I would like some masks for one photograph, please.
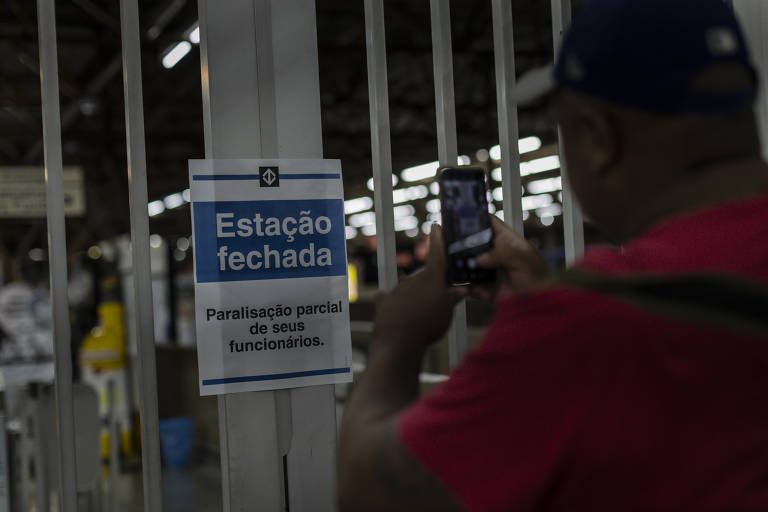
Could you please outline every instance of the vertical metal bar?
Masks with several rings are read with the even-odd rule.
[[[584,253],[584,239],[583,218],[581,210],[573,194],[567,178],[567,168],[564,156],[562,142],[562,133],[558,127],[559,148],[563,186],[563,216],[566,262],[569,266],[575,263]],[[564,31],[571,22],[571,0],[551,0],[552,12],[552,24],[554,49],[556,55],[559,51]]]
[[[109,407],[108,411],[109,433],[109,512],[118,512],[117,488],[117,484],[119,472],[119,449],[120,445],[119,441],[120,431],[119,424],[117,421],[115,390],[116,384],[113,378],[108,381],[108,401]]]
[[[9,466],[7,444],[6,418],[5,414],[0,414],[0,512],[10,512],[10,495],[12,486],[11,473]]]
[[[74,425],[69,309],[67,290],[67,260],[63,186],[63,175],[61,141],[61,134],[55,16],[55,8],[53,0],[37,0],[42,111],[46,186],[51,300],[53,323],[55,374],[55,390],[57,409],[59,460],[60,505],[63,512],[75,512],[77,505],[75,440]]]
[[[439,161],[441,166],[455,166],[457,162],[457,140],[453,72],[450,12],[450,0],[430,0],[431,23],[437,127]],[[467,349],[467,332],[466,303],[463,301],[455,306],[453,320],[448,332],[449,362],[451,366],[456,366]]]
[[[398,281],[396,263],[396,246],[392,191],[392,171],[386,50],[383,0],[365,0],[364,6],[365,12],[367,62],[371,133],[372,160],[376,219],[377,254],[378,279],[380,289],[387,290],[394,288]]]
[[[453,60],[451,36],[450,5],[449,0],[430,0],[431,26],[433,53],[433,67],[436,108],[438,149],[439,161],[441,166],[455,166],[457,162],[457,137],[453,72]]]
[[[121,0],[121,29],[123,64],[123,78],[126,125],[127,153],[134,289],[135,318],[137,339],[140,396],[144,506],[145,512],[160,512],[162,508],[162,476],[161,472],[153,308],[149,238],[148,200],[142,86],[139,17],[137,0]]]
[[[20,481],[20,492],[18,501],[22,511],[30,510],[32,501],[31,495],[32,491],[31,468],[34,455],[32,438],[30,414],[30,406],[25,403],[22,413],[23,426],[21,432],[19,443]],[[29,396],[25,396],[24,401],[29,400]]]
[[[200,36],[201,70],[205,148],[205,158],[259,158],[262,154],[260,97],[256,35],[257,0],[233,0],[223,3],[212,0],[198,0]],[[282,454],[278,446],[277,408],[275,392],[249,392],[218,396],[218,407],[222,486],[222,508],[224,512],[245,510],[257,503],[263,511],[277,511],[284,507],[284,486],[281,469]]]
[[[206,158],[268,158],[273,157],[322,158],[322,145],[315,7],[315,0],[199,0],[200,33]],[[334,481],[336,426],[333,386],[315,386],[288,390],[228,394],[219,397],[219,413],[223,510],[285,510],[288,503],[294,512],[335,509]]]
[[[48,479],[47,465],[49,461],[47,450],[49,443],[44,439],[43,426],[45,420],[40,398],[38,395],[31,407],[32,412],[30,419],[33,425],[32,431],[35,441],[35,452],[34,456],[35,466],[35,475],[37,496],[36,507],[37,510],[46,511],[50,511],[50,489]]]
[[[261,73],[260,93],[262,100],[262,143],[265,150],[274,144],[276,157],[323,158],[321,110],[315,0],[270,0],[271,45],[258,44],[267,33],[257,25],[257,46],[263,49],[262,63],[271,62],[270,74]],[[287,495],[285,506],[293,512],[310,512],[336,509],[335,474],[336,440],[337,436],[334,385],[323,385],[281,390],[276,393],[278,436],[281,452],[284,456],[285,491]],[[266,90],[274,99],[265,96],[261,92]],[[272,104],[268,112],[264,99]],[[284,62],[291,62],[292,66],[285,66]]]
[[[255,31],[256,8],[254,0],[233,0],[224,4],[211,0],[198,0],[198,9],[200,33],[201,69],[205,147],[205,158],[258,158],[262,154],[258,62]],[[222,485],[222,507],[224,512],[248,509],[248,503],[258,503],[263,510],[278,510],[283,507],[283,483],[280,469],[282,456],[279,451],[275,392],[250,392],[218,396],[218,406]]]
[[[768,6],[765,1],[755,0],[739,0],[732,3],[736,15],[741,25],[751,51],[752,61],[756,66],[760,76],[765,76],[768,71]],[[755,110],[762,143],[762,153],[764,159],[768,159],[768,82],[762,79],[759,83],[759,92]]]
[[[501,154],[502,184],[505,222],[521,235],[525,232],[522,215],[519,137],[517,105],[511,94],[516,85],[513,19],[511,0],[492,0],[492,8],[497,105]]]

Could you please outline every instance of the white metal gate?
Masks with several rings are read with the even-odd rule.
[[[199,0],[205,140],[205,158],[322,158],[315,0]],[[319,387],[221,396],[219,406],[224,510],[316,511],[333,510],[336,427],[332,386]],[[138,335],[142,425],[144,509],[153,512],[162,511],[162,497],[147,206],[147,192],[139,37],[138,0],[121,0],[121,16],[131,228],[137,314],[134,328]],[[55,343],[56,390],[61,511],[76,511],[74,431],[67,289],[67,275],[54,0],[38,0],[39,36],[51,282]],[[392,170],[383,0],[360,0],[364,2],[379,286],[388,290],[397,284],[392,188]],[[505,222],[522,234],[523,224],[517,108],[511,94],[515,87],[512,0],[490,0],[492,5],[497,97]],[[443,165],[454,165],[457,160],[457,132],[454,99],[449,0],[430,0],[439,162]],[[567,263],[572,264],[584,251],[583,219],[565,180],[563,184],[564,222]],[[450,363],[455,366],[467,348],[466,307],[460,303],[449,336]],[[571,17],[571,0],[551,0],[554,41],[556,48]],[[742,14],[761,9],[743,0]],[[747,30],[753,33],[767,23],[764,17]]]

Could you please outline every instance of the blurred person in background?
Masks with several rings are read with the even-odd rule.
[[[8,282],[0,286],[0,365],[42,362],[53,360],[53,343],[50,300],[41,279],[37,279],[32,269],[26,268],[26,276],[20,261],[13,260],[9,267]],[[30,268],[32,262],[28,262],[26,266]]]
[[[441,231],[434,228],[426,268],[380,297],[367,369],[357,383],[346,409],[340,439],[338,488],[341,510],[496,511],[553,510],[584,511],[768,511],[768,302],[768,167],[763,161],[753,108],[758,82],[739,24],[723,0],[591,0],[567,31],[553,71],[536,73],[517,87],[519,98],[546,91],[560,127],[569,182],[587,216],[622,247],[590,251],[572,270],[548,277],[537,251],[494,217],[495,247],[478,262],[499,269],[499,283],[492,289],[447,288]],[[419,374],[425,350],[447,332],[455,303],[467,294],[496,300],[496,317],[482,341],[435,391],[419,399]]]

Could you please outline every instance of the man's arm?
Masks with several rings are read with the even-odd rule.
[[[399,438],[397,424],[400,413],[418,398],[419,375],[424,354],[428,346],[441,338],[448,328],[456,302],[469,292],[464,288],[446,287],[444,250],[441,230],[436,226],[430,238],[430,251],[424,270],[406,279],[393,291],[383,294],[378,302],[372,344],[365,374],[358,380],[346,409],[341,429],[338,475],[339,502],[344,512],[389,510],[450,511],[462,510],[450,490],[408,453]],[[494,218],[495,248],[482,261],[483,266],[499,268],[501,286],[477,295],[490,297],[494,292],[511,293],[528,288],[537,282],[544,269],[534,249],[520,237]]]
[[[374,334],[365,373],[356,383],[345,411],[340,438],[338,477],[339,508],[344,512],[359,511],[374,512],[380,510],[458,511],[462,509],[445,487],[410,455],[400,441],[396,426],[398,414],[418,397],[420,371],[424,354],[428,345],[440,338],[450,323],[453,307],[460,296],[445,286],[442,242],[438,230],[433,233],[428,261],[424,270],[405,280],[393,291],[382,295],[378,301]]]
[[[359,511],[367,512],[400,510],[439,511],[458,511],[462,509],[445,487],[410,455],[400,441],[396,428],[397,414],[417,397],[418,389],[418,377],[423,352],[403,354],[380,342],[373,345],[366,373],[356,385],[344,415],[340,445],[338,486],[340,510],[344,512]]]

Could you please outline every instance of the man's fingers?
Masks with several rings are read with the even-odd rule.
[[[476,262],[480,268],[481,267],[486,268],[495,266],[494,263],[494,259],[490,252],[486,252],[476,257]]]
[[[505,247],[497,244],[491,250],[476,257],[476,262],[479,267],[484,268],[496,268],[504,265],[508,263],[509,254]]]
[[[508,226],[495,215],[489,214],[491,225],[495,235],[498,236],[508,230],[512,229]]]
[[[437,224],[433,223],[431,227],[429,238],[429,250],[427,258],[426,265],[429,268],[433,268],[442,272],[445,266],[444,241],[441,227]]]
[[[471,290],[470,295],[475,298],[482,301],[491,301],[494,297],[494,293],[493,289],[486,286],[473,286]]]

